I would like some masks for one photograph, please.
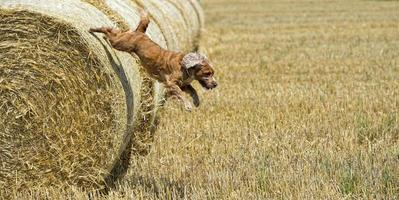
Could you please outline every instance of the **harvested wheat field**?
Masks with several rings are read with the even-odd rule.
[[[200,44],[203,51],[207,53],[216,68],[216,74],[220,86],[214,91],[199,91],[202,105],[191,113],[184,111],[176,101],[168,101],[161,111],[160,121],[150,153],[145,156],[134,156],[126,177],[120,181],[120,186],[101,198],[108,199],[399,199],[399,1],[382,1],[266,0],[203,0],[206,21]],[[58,199],[87,199],[87,193],[75,188],[65,191],[50,189],[14,195],[19,199],[39,198]]]
[[[90,34],[88,30],[93,27],[105,27],[136,28],[140,18],[139,14],[140,6],[130,0],[101,1],[59,0],[0,0],[0,74],[0,197],[6,198],[25,191],[39,191],[43,188],[67,188],[74,186],[90,191],[98,191],[114,186],[115,182],[124,176],[128,168],[131,153],[146,155],[150,149],[157,120],[157,111],[163,99],[163,89],[160,84],[148,78],[140,67],[136,58],[126,53],[113,50],[101,35]],[[184,6],[201,13],[202,9],[189,1],[177,2],[171,6],[166,2],[153,0],[150,15],[156,15],[148,28],[147,34],[160,45],[172,49],[191,50],[196,46],[202,25],[200,13],[191,18],[183,17],[183,11],[174,13],[177,19],[166,20],[162,18],[170,15],[162,9],[167,4],[171,10],[177,10],[176,6]],[[164,30],[173,26],[184,38],[180,38],[170,29],[169,34],[163,34]],[[195,24],[189,29],[178,25]]]

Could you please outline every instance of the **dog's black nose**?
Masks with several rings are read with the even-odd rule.
[[[217,82],[213,83],[213,88],[215,88],[219,85],[216,83]]]

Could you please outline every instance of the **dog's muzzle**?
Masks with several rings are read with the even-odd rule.
[[[211,89],[213,89],[217,87],[218,85],[218,84],[214,78],[212,76],[212,79],[206,78],[205,80],[201,80],[198,82],[202,85],[201,86],[208,90]]]

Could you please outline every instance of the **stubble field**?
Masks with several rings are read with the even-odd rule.
[[[169,101],[163,109],[151,153],[144,157],[134,157],[130,170],[118,189],[112,192],[106,199],[311,199],[399,199],[399,1],[256,0],[204,0],[207,21],[201,44],[202,50],[206,52],[215,66],[219,87],[212,91],[203,91],[197,83],[202,105],[191,113],[186,113],[176,101]],[[49,197],[56,199],[66,195],[72,198],[85,199],[87,195],[79,191],[72,192],[46,191]]]

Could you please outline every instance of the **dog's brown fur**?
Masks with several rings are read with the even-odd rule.
[[[169,96],[175,96],[184,103],[185,107],[188,111],[191,111],[192,107],[190,102],[183,96],[183,91],[189,94],[193,99],[194,105],[198,107],[200,102],[196,91],[191,85],[192,80],[198,80],[205,89],[212,89],[216,87],[217,83],[213,77],[214,71],[209,62],[205,57],[195,53],[185,54],[182,53],[169,51],[162,48],[148,37],[145,33],[150,22],[147,14],[143,12],[138,26],[135,31],[122,31],[110,28],[94,28],[90,29],[90,32],[95,32],[104,33],[106,38],[114,48],[118,50],[136,54],[140,58],[142,65],[146,70],[150,76],[163,83]],[[195,57],[194,61],[189,61],[190,66],[185,65],[187,58],[194,57]]]

